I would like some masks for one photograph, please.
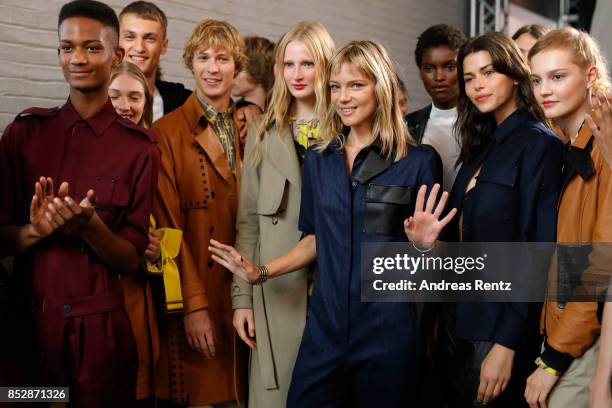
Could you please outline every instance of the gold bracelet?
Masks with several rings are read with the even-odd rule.
[[[259,273],[259,278],[256,280],[249,282],[254,285],[261,284],[262,284],[267,281],[267,280],[269,276],[269,272],[266,266],[264,265],[259,265],[256,267]]]
[[[559,377],[563,374],[559,371],[547,365],[541,358],[542,357],[538,357],[535,361],[536,364],[546,372],[552,375]]]

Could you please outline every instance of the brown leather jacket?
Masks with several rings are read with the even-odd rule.
[[[584,283],[585,276],[609,276],[612,265],[612,256],[609,245],[612,241],[612,177],[610,169],[593,140],[592,134],[586,122],[566,153],[564,176],[564,184],[558,207],[557,230],[557,242],[569,244],[592,243],[593,247],[588,255],[588,265],[581,276]],[[597,316],[598,304],[594,302],[569,302],[565,304],[555,301],[550,301],[545,304],[541,319],[541,328],[547,337],[542,359],[549,365],[562,371],[566,369],[574,358],[582,356],[594,343],[600,332],[600,324]],[[552,276],[551,282],[556,282],[556,272],[551,272]],[[556,271],[556,258],[550,271]],[[599,247],[596,243],[606,243]]]

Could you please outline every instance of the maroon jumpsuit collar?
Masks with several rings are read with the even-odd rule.
[[[97,136],[101,137],[107,128],[119,117],[108,98],[102,108],[88,119],[83,119],[75,109],[69,98],[66,103],[60,108],[60,114],[61,120],[66,130],[69,131],[77,122],[81,120],[87,123]]]

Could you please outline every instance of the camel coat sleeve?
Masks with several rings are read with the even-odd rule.
[[[161,155],[161,163],[156,197],[154,201],[153,212],[159,227],[166,227],[184,230],[184,225],[181,214],[179,193],[176,172],[181,157],[180,146],[172,142],[172,135],[165,126],[159,125],[152,128],[158,139]],[[181,274],[181,289],[183,298],[185,314],[208,307],[208,299],[203,282],[199,279],[200,275],[197,271],[197,267],[190,251],[189,245],[185,245],[185,235],[183,235],[183,241],[177,260],[178,267]]]

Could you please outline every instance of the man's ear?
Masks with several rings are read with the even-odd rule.
[[[122,62],[125,55],[125,51],[122,47],[118,46],[115,49],[112,62],[112,66],[113,68],[117,66]]]
[[[165,38],[162,43],[162,48],[161,55],[165,55],[165,52],[166,54],[168,48],[169,42],[168,38]]]

